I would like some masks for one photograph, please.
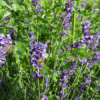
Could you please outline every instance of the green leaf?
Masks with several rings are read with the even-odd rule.
[[[92,15],[92,13],[88,13],[86,10],[80,11],[82,10],[79,10],[79,14],[86,15],[84,16],[88,15]]]
[[[58,78],[57,80],[58,75],[59,77],[58,72],[55,72],[53,75],[52,80],[53,78],[54,82],[57,82]]]
[[[0,9],[0,18],[1,20],[4,12],[4,9]]]
[[[17,3],[20,5],[22,5],[24,1],[25,0],[17,0]]]
[[[3,18],[5,18],[11,16],[11,12],[8,11],[4,14]]]
[[[4,0],[0,0],[0,2],[2,6],[6,6],[7,8],[11,9],[11,5],[10,7]]]
[[[37,20],[39,20],[45,23],[49,23],[47,20],[39,16],[38,15]]]
[[[18,4],[12,4],[12,10],[14,10],[16,12],[18,10],[19,6]]]
[[[50,10],[55,10],[56,8],[61,7],[61,4],[57,4]]]

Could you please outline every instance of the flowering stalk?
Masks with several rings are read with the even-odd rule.
[[[32,0],[32,5],[36,7],[32,9],[37,13],[41,11],[43,9],[39,9],[40,3],[39,5],[38,0]],[[38,33],[37,30],[38,32],[37,27],[37,17],[36,20],[36,39],[38,44]],[[39,100],[40,98],[40,94],[39,83],[39,79],[37,80],[38,84],[38,89],[39,93],[38,91],[39,95]],[[40,76],[39,73],[40,69],[39,71],[39,67],[37,67],[37,72],[38,76]],[[37,16],[38,18],[38,15]]]
[[[40,98],[40,93],[39,80],[40,76],[41,77],[45,75],[40,75],[39,73],[41,68],[43,68],[43,62],[45,57],[46,49],[45,47],[47,47],[47,45],[39,42],[40,43],[35,42],[35,38],[32,37],[32,36],[34,33],[33,32],[29,32],[29,35],[31,35],[31,37],[28,39],[33,43],[29,44],[30,50],[29,58],[30,57],[31,58],[30,63],[32,65],[37,68],[37,72],[31,72],[32,76],[35,77],[36,77],[38,86],[38,90],[39,100]]]
[[[37,30],[38,32],[37,27],[37,17],[36,20],[36,39],[38,44],[38,33]],[[39,100],[40,98],[40,88],[39,83],[39,79],[37,79],[38,85],[38,94],[39,92],[38,96],[39,94]],[[39,75],[39,67],[37,68],[38,72],[38,77]]]

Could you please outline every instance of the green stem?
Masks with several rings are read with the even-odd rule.
[[[73,23],[72,21],[73,25],[73,32],[72,32],[73,34],[72,41],[74,45],[75,37],[75,18],[76,14],[74,10],[73,12]]]
[[[37,79],[38,81],[38,90],[39,100],[40,100],[40,88],[39,83],[39,79]],[[38,76],[39,74],[39,67],[38,69]]]
[[[73,28],[72,32],[73,36],[72,34],[72,42],[74,45],[75,39],[75,24],[76,14],[74,10],[73,13],[73,22],[72,23],[73,27],[72,30]],[[75,5],[76,7],[76,3],[75,1]],[[73,49],[74,51],[74,48]]]
[[[38,37],[37,26],[37,17],[36,20],[36,34],[37,44],[38,42]]]

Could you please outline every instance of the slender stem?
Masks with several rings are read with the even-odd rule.
[[[36,34],[37,44],[38,42],[38,37],[37,26],[37,18],[36,21]]]
[[[63,24],[63,21],[62,24],[60,28],[60,32],[59,32],[55,41],[53,46],[54,48],[57,42],[57,40],[60,34]],[[51,54],[53,51],[53,49],[52,49],[49,55],[50,56]],[[49,62],[48,62],[50,58],[50,57],[49,58],[47,62],[47,66]]]
[[[73,20],[72,25],[73,23],[73,29],[72,34],[73,32],[72,42],[74,45],[75,37],[75,18],[76,14],[74,10],[73,13]],[[76,6],[76,1],[75,4]]]
[[[76,14],[74,10],[73,13],[73,22],[72,23],[73,27],[72,30],[73,28],[72,32],[73,36],[72,34],[72,42],[74,45],[75,39],[75,24]],[[76,0],[75,2],[75,7],[76,5]],[[71,49],[74,50],[74,48]]]
[[[39,79],[37,79],[38,83],[38,90],[39,100],[40,100],[40,90]],[[39,67],[38,69],[38,77],[39,75]]]

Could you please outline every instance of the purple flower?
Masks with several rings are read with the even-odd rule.
[[[26,97],[28,97],[29,91],[28,89],[26,92]]]
[[[11,34],[11,38],[14,40],[17,39],[17,35],[15,29],[13,28],[14,29],[11,28],[6,30],[8,31],[7,32],[10,36]]]
[[[87,64],[87,58],[83,58],[81,61],[79,58],[81,65],[83,65],[83,66]]]
[[[68,1],[68,3],[65,4],[65,9],[64,10],[66,13],[67,14],[61,13],[61,18],[63,22],[63,24],[62,28],[65,29],[65,30],[70,28],[71,27],[73,26],[69,23],[69,20],[72,18],[70,18],[73,7],[74,6],[70,3],[69,2],[69,0]],[[60,33],[63,35],[67,35],[66,34],[64,31]]]
[[[82,83],[81,82],[79,88],[78,86],[78,90],[80,93],[84,92],[84,87]]]
[[[91,64],[94,65],[95,64],[99,61],[100,57],[100,52],[97,52],[93,54],[93,58],[91,59],[90,60]]]
[[[84,78],[83,83],[84,84],[80,83],[80,86],[78,88],[79,92],[84,92],[85,90],[85,89],[91,81],[91,79],[89,75],[88,75]]]
[[[88,65],[88,70],[92,68],[92,65]]]
[[[82,33],[84,33],[84,34],[88,32],[90,25],[90,21],[84,21],[82,25],[83,26]]]
[[[11,50],[6,50],[7,46],[8,48],[10,44],[12,44],[11,38],[9,34],[7,34],[7,38],[5,38],[4,34],[0,34],[0,67],[4,66],[4,60],[6,60],[7,51],[8,52]]]
[[[88,74],[84,79],[85,80],[83,80],[85,88],[87,85],[88,87],[88,85],[91,81],[90,76]]]
[[[63,92],[60,92],[61,98],[61,100],[65,100],[65,98],[67,94],[68,93],[64,94]]]
[[[42,93],[44,94],[40,94],[41,96],[41,100],[48,100],[48,99],[44,92]]]
[[[0,54],[0,60],[6,60],[6,57],[2,54]]]
[[[35,6],[38,6],[38,0],[32,0],[33,4],[31,5]]]
[[[32,0],[32,5],[36,7],[37,8],[33,8],[33,9],[35,12],[39,12],[43,10],[41,9],[39,9],[40,3],[39,5],[38,0]]]
[[[3,18],[2,20],[5,25],[6,23],[6,18]]]
[[[74,2],[76,0],[71,0],[71,2]]]
[[[35,40],[35,38],[34,37],[30,37],[29,39],[28,37],[28,40],[34,42]]]
[[[56,53],[57,54],[59,55],[62,51],[61,48],[58,52],[58,49]]]
[[[61,33],[62,36],[66,35],[66,33],[67,32],[63,31]]]
[[[4,87],[2,87],[2,91],[4,92]]]
[[[48,78],[45,78],[45,83],[47,89],[48,86],[48,82],[49,84]]]
[[[82,4],[79,5],[86,7],[87,1],[88,0],[86,0],[80,3]]]
[[[36,72],[31,72],[32,76],[37,78],[37,79],[42,77],[43,76],[45,75],[41,74],[43,75],[38,75],[38,73]]]
[[[64,13],[61,13],[61,18],[63,22],[64,20]]]
[[[78,20],[80,20],[82,15],[80,13],[78,16]]]
[[[31,35],[34,35],[34,32],[30,32],[27,34]]]
[[[100,85],[95,84],[98,90],[100,90]]]
[[[72,100],[78,100],[78,98],[76,97]]]
[[[0,67],[4,66],[4,61],[0,60]]]
[[[25,9],[24,13],[27,14],[27,11]]]
[[[19,89],[21,89],[19,85],[18,88]]]
[[[39,12],[43,10],[38,8],[34,8],[32,9],[36,12]]]
[[[69,60],[71,59],[70,57],[68,60],[64,62],[66,64],[71,61]]]
[[[1,84],[3,79],[1,77],[0,82],[0,86]]]
[[[24,18],[24,22],[25,20],[27,23],[28,18]]]
[[[72,48],[68,47],[68,46],[67,44],[65,47],[68,51],[69,50]]]
[[[73,5],[70,3],[66,3],[65,5],[66,9],[65,7],[66,11],[69,11],[73,9]]]
[[[61,80],[60,78],[59,82],[60,80],[59,85],[62,89],[67,89],[67,84],[66,86],[67,82],[68,81],[61,81]]]
[[[81,99],[81,96],[77,97],[76,97],[72,100],[77,100]]]

